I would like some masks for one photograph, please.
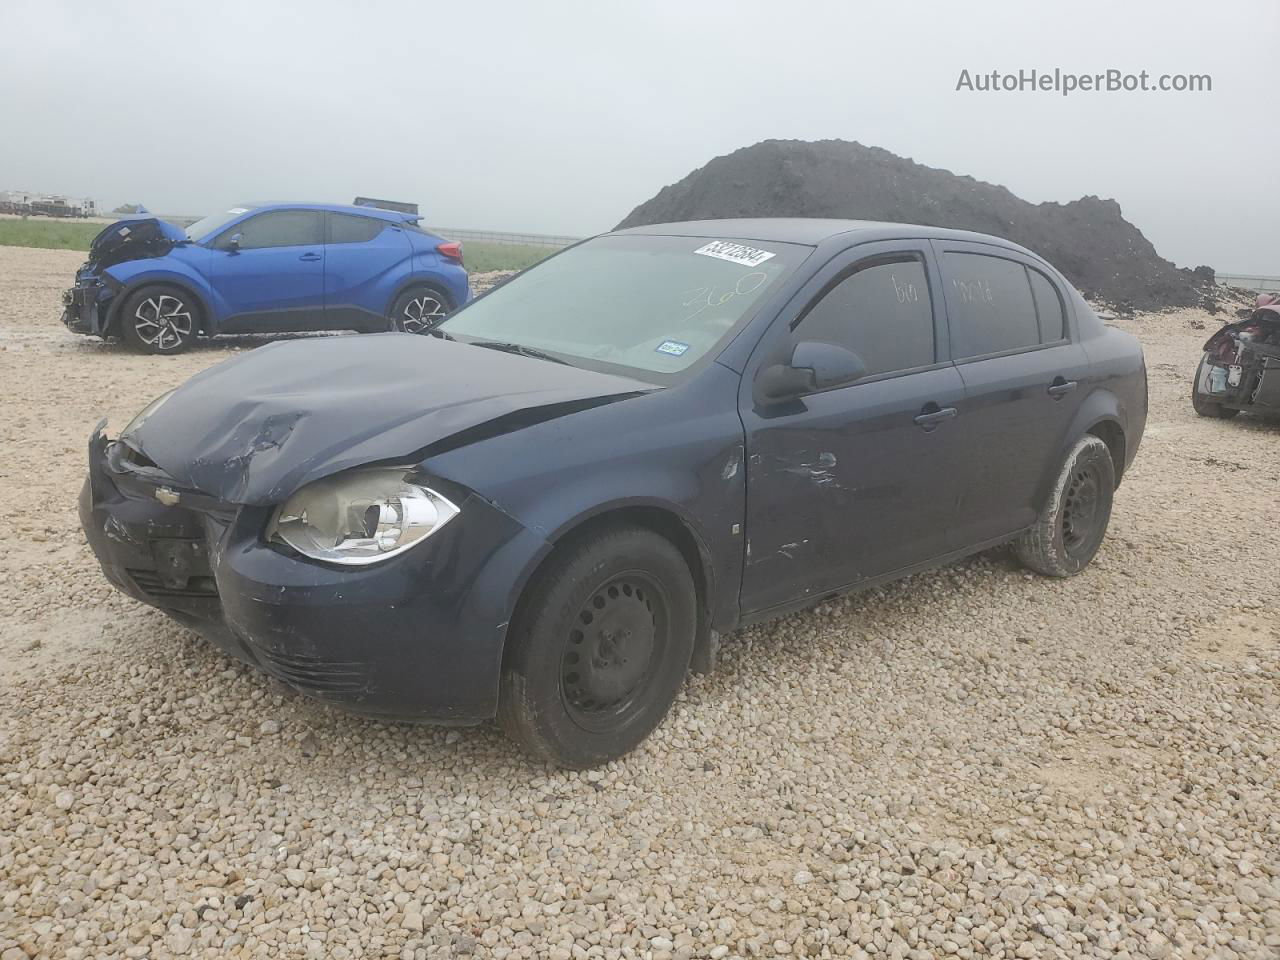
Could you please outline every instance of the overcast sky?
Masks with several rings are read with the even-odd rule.
[[[850,139],[1005,186],[1030,201],[1067,201],[1088,193],[1116,199],[1162,254],[1183,265],[1280,275],[1280,105],[1277,94],[1280,4],[1273,0],[1062,4],[845,2],[434,3],[348,2],[109,3],[7,0],[0,17],[0,187],[93,196],[109,205],[140,199],[154,211],[197,214],[253,199],[348,200],[358,194],[417,201],[434,225],[586,235],[610,228],[636,205],[713,157],[766,138]],[[956,93],[960,71],[1065,70],[1211,74],[1211,93]]]

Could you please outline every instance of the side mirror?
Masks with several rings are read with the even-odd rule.
[[[763,405],[795,399],[804,395],[852,383],[866,375],[865,365],[858,355],[838,345],[813,341],[801,341],[793,348],[789,362],[770,365],[760,369],[752,388],[756,402]]]
[[[779,363],[764,367],[758,372],[753,386],[754,399],[759,406],[791,400],[815,390],[812,370],[798,369]]]
[[[239,252],[242,240],[242,233],[235,233],[226,242],[225,249],[233,253]]]

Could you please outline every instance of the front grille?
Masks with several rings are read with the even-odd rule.
[[[127,573],[139,589],[150,596],[163,597],[214,598],[218,596],[215,580],[208,576],[200,576],[190,577],[184,587],[173,587],[166,585],[157,572],[151,570],[129,569]]]
[[[286,682],[305,689],[323,693],[347,694],[363,692],[368,687],[368,666],[359,662],[327,659],[268,650],[254,646],[264,669]]]

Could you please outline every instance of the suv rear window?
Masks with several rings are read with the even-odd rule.
[[[959,360],[1036,346],[1042,342],[1036,308],[1025,266],[1016,261],[980,254],[949,252],[945,255],[946,282],[951,310],[951,337],[953,358]]]
[[[330,212],[326,216],[326,244],[360,243],[372,240],[387,226],[388,222],[368,217]]]

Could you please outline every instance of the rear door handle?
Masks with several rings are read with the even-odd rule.
[[[951,407],[937,408],[936,404],[931,403],[926,405],[925,411],[914,417],[914,424],[927,428],[935,425],[945,420],[953,418],[959,414],[957,408]]]
[[[321,255],[313,252],[308,252],[300,255],[299,260],[306,261],[317,261],[321,259]]]
[[[1047,389],[1047,393],[1056,399],[1058,399],[1075,390],[1078,385],[1078,381],[1067,381],[1061,377],[1057,377]]]

